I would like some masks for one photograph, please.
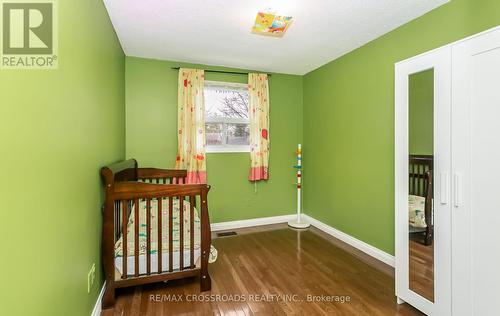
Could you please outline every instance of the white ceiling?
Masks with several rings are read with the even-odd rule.
[[[126,55],[133,56],[249,69],[302,75],[408,22],[445,3],[450,0],[236,0],[104,0],[110,16]],[[278,14],[293,16],[294,21],[283,38],[277,38],[252,34],[251,30],[257,12],[270,7]]]

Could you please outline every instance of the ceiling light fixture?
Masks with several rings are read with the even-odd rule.
[[[291,16],[277,15],[269,11],[264,12],[258,12],[255,21],[254,25],[252,29],[252,33],[260,35],[264,35],[276,37],[283,37],[286,31],[293,21]]]

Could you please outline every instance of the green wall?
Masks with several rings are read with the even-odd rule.
[[[100,270],[101,205],[102,197],[99,169],[102,165],[125,158],[124,55],[101,0],[80,1],[58,1],[59,13],[59,68],[55,70],[0,70],[0,164],[2,168],[0,187],[1,258],[0,315],[90,315],[103,282]],[[93,263],[97,265],[97,279],[90,294],[87,294],[87,274]]]
[[[213,186],[209,196],[209,209],[212,222],[218,222],[290,214],[295,210],[294,170],[296,145],[301,140],[302,130],[302,76],[272,74],[269,80],[270,92],[270,139],[271,143],[270,164],[270,180],[258,184],[256,193],[254,185],[247,180],[250,163],[248,153],[213,153],[207,155],[207,171],[208,183]],[[173,168],[177,151],[177,85],[178,71],[170,68],[175,66],[196,67],[204,69],[223,69],[218,67],[126,57],[126,158],[136,158],[141,166],[150,166],[166,168]],[[206,73],[206,80],[210,80],[246,83],[247,75],[238,75]]]
[[[434,103],[434,71],[431,69],[419,73],[413,74],[409,77],[409,153],[417,155],[433,155],[433,143]]]
[[[394,63],[500,24],[500,1],[487,0],[452,0],[451,2],[367,44],[362,47],[307,74],[304,78],[304,197],[306,213],[334,227],[389,253],[394,254]]]

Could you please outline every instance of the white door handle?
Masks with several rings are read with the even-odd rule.
[[[453,203],[456,208],[460,207],[462,203],[462,187],[461,189],[462,183],[461,174],[456,172],[455,171],[453,178],[453,182],[454,201]]]
[[[441,204],[448,204],[449,197],[448,186],[448,172],[441,172],[440,175],[440,188]]]

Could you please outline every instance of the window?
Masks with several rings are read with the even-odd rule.
[[[241,84],[220,82],[206,81],[204,90],[205,104],[205,115],[207,152],[249,152],[249,109],[247,84]]]

